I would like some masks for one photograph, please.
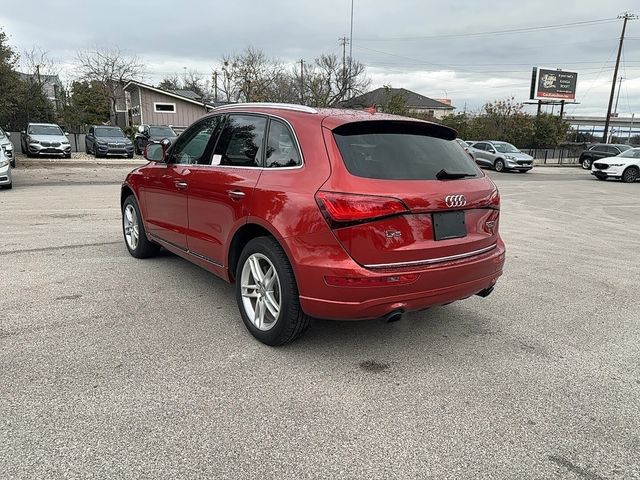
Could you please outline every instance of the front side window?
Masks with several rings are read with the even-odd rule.
[[[619,157],[630,158],[640,158],[640,149],[636,148],[632,148],[634,149],[628,149],[619,155],[618,154]]]
[[[188,129],[180,136],[172,149],[171,158],[171,163],[180,164],[197,164],[206,165],[211,164],[211,156],[207,152],[207,147],[212,137],[216,133],[221,120],[219,116],[205,118]]]
[[[477,143],[473,144],[473,148],[480,150],[486,150],[485,143],[479,142],[481,143]]]
[[[213,158],[213,164],[216,165],[238,167],[258,167],[262,166],[262,146],[265,134],[266,125],[267,121],[265,117],[251,115],[233,114],[228,116],[219,138]]]
[[[281,121],[272,119],[270,122],[266,152],[265,167],[269,168],[288,167],[300,166],[302,164],[298,148],[292,133],[287,125]]]

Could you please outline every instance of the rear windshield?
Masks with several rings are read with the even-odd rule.
[[[436,180],[436,174],[442,170],[468,174],[468,178],[480,176],[480,171],[454,138],[451,130],[435,125],[406,122],[362,122],[343,125],[333,132],[347,170],[354,176],[376,179],[403,180]]]

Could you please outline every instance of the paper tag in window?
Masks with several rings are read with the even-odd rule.
[[[220,165],[221,160],[222,156],[219,154],[215,154],[214,156],[213,154],[211,165]]]

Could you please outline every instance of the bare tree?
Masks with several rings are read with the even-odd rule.
[[[80,50],[76,55],[81,76],[84,80],[97,81],[103,86],[106,96],[109,100],[111,125],[116,123],[116,109],[118,102],[124,99],[123,86],[130,80],[139,78],[144,70],[144,66],[140,59],[135,56],[129,56],[117,47],[113,48],[98,48],[91,50]]]
[[[356,96],[364,92],[370,83],[365,74],[365,66],[357,61],[352,61],[350,69],[345,67],[335,54],[322,55],[311,64],[305,64],[304,73],[302,83],[300,80],[300,73],[296,71],[296,85],[303,83],[304,87],[304,97],[309,105],[320,107],[334,106],[345,100],[350,96]]]
[[[21,68],[27,73],[34,75],[39,84],[41,81],[37,76],[56,75],[60,72],[57,63],[49,56],[49,52],[40,47],[34,46],[29,50],[25,50],[21,56],[20,60]]]

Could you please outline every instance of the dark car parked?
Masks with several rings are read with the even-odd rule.
[[[631,148],[629,145],[619,144],[601,144],[593,144],[586,150],[582,152],[578,160],[584,170],[590,170],[594,161],[604,158],[613,157]]]
[[[170,126],[152,125],[143,124],[139,126],[134,138],[135,150],[136,154],[142,154],[146,146],[149,142],[154,143],[167,139],[172,143],[174,143],[178,135],[176,133]]]
[[[128,138],[124,134],[120,127],[112,126],[91,126],[85,138],[85,148],[87,153],[92,153],[96,158],[103,157],[110,155],[126,156],[131,159],[134,154],[134,149],[133,142]]]

